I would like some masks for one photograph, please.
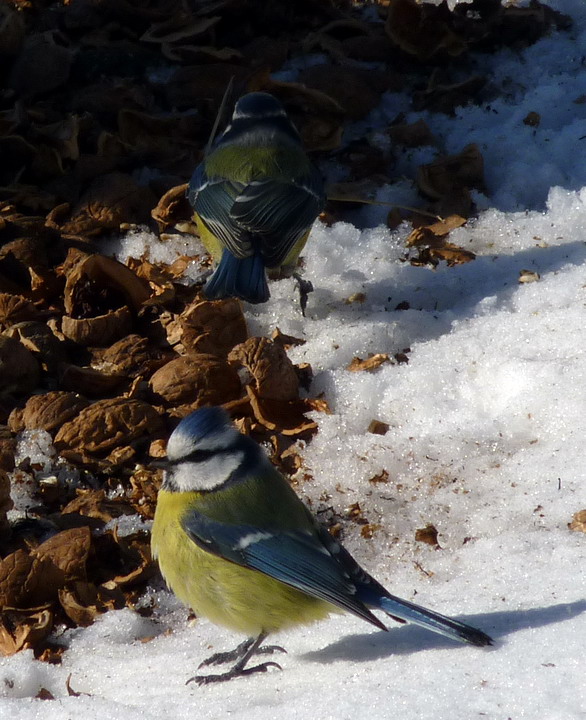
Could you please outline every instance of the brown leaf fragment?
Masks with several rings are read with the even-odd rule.
[[[125,606],[124,599],[120,592],[113,594],[111,590],[99,587],[90,582],[78,581],[58,591],[59,601],[65,613],[77,626],[86,627],[90,626],[98,616],[110,609],[119,609]]]
[[[474,188],[482,192],[485,190],[483,157],[478,148],[475,144],[470,144],[463,149],[461,153],[452,156],[440,157],[432,163],[423,165],[419,168],[417,180],[420,190],[433,199],[440,199],[463,188]]]
[[[307,340],[282,333],[280,329],[277,326],[271,335],[271,340],[282,347],[286,350],[292,347],[301,346],[306,344]]]
[[[77,490],[78,496],[69,502],[61,511],[63,514],[76,513],[81,515],[98,519],[105,523],[124,514],[133,514],[133,507],[123,498],[117,498],[109,499],[103,489],[81,490]]]
[[[415,0],[390,0],[388,6],[388,12],[385,26],[385,30],[390,39],[404,51],[422,60],[426,60],[442,52],[450,56],[457,56],[463,53],[467,48],[467,42],[450,28],[450,13],[445,4],[438,7],[420,4]]]
[[[67,648],[63,645],[59,645],[55,643],[46,642],[37,645],[35,649],[35,659],[51,664],[58,665],[62,663],[63,654]]]
[[[49,609],[30,610],[26,611],[6,607],[0,611],[0,653],[5,656],[13,655],[21,650],[35,647],[44,641],[51,631],[53,622],[53,615]]]
[[[445,243],[442,247],[432,248],[423,248],[419,253],[417,257],[411,259],[410,263],[415,266],[420,265],[428,265],[437,266],[441,260],[446,262],[449,267],[469,262],[475,259],[476,255],[472,252],[457,246],[450,243]]]
[[[187,354],[213,354],[225,358],[235,345],[246,341],[248,337],[248,332],[240,301],[234,298],[222,300],[197,300],[185,308],[179,318],[181,329],[181,342]]]
[[[131,475],[130,480],[132,491],[129,498],[135,511],[143,517],[147,519],[153,519],[156,507],[158,489],[160,488],[161,482],[161,477],[159,472],[154,471],[143,468],[140,468]]]
[[[205,405],[218,405],[238,398],[241,393],[241,384],[237,372],[224,359],[208,354],[194,354],[173,359],[153,374],[149,382],[149,386],[157,401],[174,408],[183,416],[192,410]]]
[[[381,529],[381,525],[377,523],[370,523],[370,522],[363,525],[360,532],[361,536],[366,539],[372,539],[377,531]]]
[[[389,475],[388,470],[382,469],[380,473],[369,478],[368,481],[373,484],[384,484],[388,483],[389,479]]]
[[[518,283],[525,284],[535,282],[540,279],[540,274],[534,271],[526,270],[522,270],[519,272],[519,276]]]
[[[539,127],[541,120],[540,114],[534,111],[530,111],[523,120],[523,123],[531,127]]]
[[[574,513],[572,520],[568,525],[569,529],[576,531],[582,532],[586,533],[586,509]]]
[[[348,305],[357,303],[361,304],[365,302],[367,297],[365,293],[361,292],[357,292],[344,299],[344,304]]]
[[[312,409],[306,401],[300,399],[286,400],[265,398],[257,394],[251,385],[247,385],[246,388],[250,403],[255,419],[268,430],[280,432],[288,436],[300,436],[314,433],[317,429],[317,423],[307,418],[304,414]]]
[[[438,531],[436,527],[432,524],[428,524],[423,528],[417,529],[415,533],[415,540],[421,542],[431,545],[437,548],[441,548],[438,541]]]
[[[43,687],[41,687],[37,693],[35,697],[35,699],[46,700],[55,700],[55,697],[50,691]]]
[[[419,227],[414,229],[407,238],[405,242],[407,247],[418,246],[438,247],[443,245],[446,238],[452,230],[465,225],[466,219],[457,215],[452,215],[432,224]]]
[[[152,209],[151,214],[153,218],[158,224],[159,232],[164,231],[180,222],[185,222],[189,220],[194,213],[187,199],[186,192],[189,184],[185,183],[171,188],[159,199],[159,203]]]
[[[373,419],[370,423],[367,430],[370,433],[380,435],[384,435],[388,432],[390,427],[388,423],[375,419]]]
[[[389,355],[385,353],[378,353],[374,354],[370,354],[368,358],[364,359],[357,357],[353,358],[353,359],[346,369],[353,372],[364,371],[372,371],[380,367],[381,365],[390,361]]]
[[[70,673],[67,678],[66,681],[66,687],[69,696],[78,697],[82,696],[83,695],[90,696],[90,694],[75,691],[71,686],[71,680],[72,674]]]
[[[140,400],[129,400],[122,398],[112,398],[98,401],[80,411],[76,419],[66,422],[58,431],[54,443],[58,451],[71,450],[100,455],[110,453],[114,448],[151,437],[163,429],[162,419],[157,411],[149,404]]]
[[[299,381],[292,362],[288,357],[283,347],[264,337],[254,337],[234,347],[228,356],[229,362],[236,367],[243,367],[250,373],[255,392],[255,397],[274,400],[292,401],[298,399],[299,387]]]

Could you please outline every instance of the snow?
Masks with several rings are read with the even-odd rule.
[[[289,351],[294,362],[311,362],[315,375],[312,393],[324,392],[334,414],[316,414],[321,431],[301,453],[314,480],[300,483],[300,491],[315,510],[331,507],[342,514],[357,501],[370,522],[381,525],[371,540],[360,537],[360,526],[345,522],[345,544],[392,592],[480,627],[498,640],[491,650],[461,646],[419,628],[396,626],[384,634],[346,615],[274,636],[289,652],[278,659],[285,669],[217,686],[184,685],[210,653],[233,647],[242,639],[203,620],[189,626],[186,611],[163,587],[154,586],[142,601],[155,609],[148,620],[128,609],[105,614],[91,627],[66,631],[61,639],[69,645],[60,667],[37,662],[29,650],[0,661],[0,716],[18,720],[194,718],[344,718],[570,720],[586,719],[584,644],[586,636],[586,536],[567,528],[573,514],[586,507],[584,443],[586,431],[586,103],[575,101],[586,93],[586,6],[582,0],[560,0],[554,6],[574,16],[576,26],[568,33],[553,34],[522,53],[507,51],[477,59],[479,68],[489,66],[493,84],[509,93],[495,96],[490,108],[462,107],[455,117],[409,112],[408,122],[423,116],[447,152],[457,152],[470,142],[478,143],[484,157],[488,190],[478,220],[452,233],[450,240],[479,254],[471,264],[432,271],[401,262],[407,225],[391,233],[380,223],[387,211],[373,208],[356,213],[366,229],[341,222],[330,228],[317,224],[305,253],[307,278],[315,284],[303,319],[289,279],[272,284],[269,304],[245,308],[251,332],[267,334],[277,327],[308,342]],[[354,356],[400,352],[410,347],[408,364],[385,364],[373,373],[353,373],[345,369]],[[375,128],[409,107],[407,96],[388,95],[369,121]],[[414,540],[415,530],[431,523],[438,528],[440,550]],[[149,236],[136,234],[120,252],[126,255],[149,250]],[[402,155],[400,172],[410,178],[423,154]],[[405,196],[405,181],[382,190],[382,200]],[[367,433],[372,418],[390,424],[386,436]],[[541,114],[540,127],[527,127],[521,122],[530,110]],[[518,283],[522,269],[540,274],[534,283]],[[184,250],[179,240],[165,248],[171,260]],[[55,695],[54,701],[33,699],[42,686]],[[387,484],[368,481],[384,469],[389,475]],[[366,301],[347,304],[343,300],[360,291]],[[67,677],[81,695],[68,697]],[[156,258],[168,257],[159,245]],[[406,300],[409,310],[394,309]]]

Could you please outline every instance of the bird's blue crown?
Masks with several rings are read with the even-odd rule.
[[[189,414],[178,425],[175,432],[192,437],[195,439],[200,439],[206,436],[216,434],[220,432],[230,425],[230,420],[228,415],[221,407],[202,407]]]

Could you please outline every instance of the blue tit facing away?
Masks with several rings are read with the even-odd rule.
[[[190,181],[187,196],[194,210],[194,217],[203,243],[218,266],[205,287],[204,294],[211,299],[237,297],[252,303],[267,302],[269,294],[265,270],[271,275],[287,275],[292,273],[309,234],[310,228],[325,203],[323,179],[304,152],[299,135],[280,102],[269,93],[255,92],[241,97],[236,104],[231,122],[195,171]]]
[[[234,661],[233,667],[223,674],[192,677],[199,684],[221,681],[266,670],[277,663],[267,662],[249,668],[245,667],[251,656],[283,649],[274,646],[260,647],[266,635],[286,628],[323,619],[331,613],[347,611],[386,631],[386,627],[371,611],[380,609],[399,622],[411,622],[453,639],[482,647],[493,642],[484,632],[394,596],[357,564],[350,554],[319,524],[255,441],[237,431],[223,410],[212,407],[198,409],[180,422],[168,441],[164,478],[159,494],[152,532],[152,549],[169,587],[197,614],[250,637],[233,652],[216,654],[201,664],[208,665]]]

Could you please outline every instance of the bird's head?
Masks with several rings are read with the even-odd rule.
[[[254,442],[239,433],[231,423],[227,413],[219,407],[204,407],[193,412],[181,421],[170,436],[167,446],[167,460],[161,463],[165,470],[163,486],[164,490],[184,492],[197,491],[202,492],[211,491],[234,479],[237,472],[246,464],[258,461],[260,449]]]

